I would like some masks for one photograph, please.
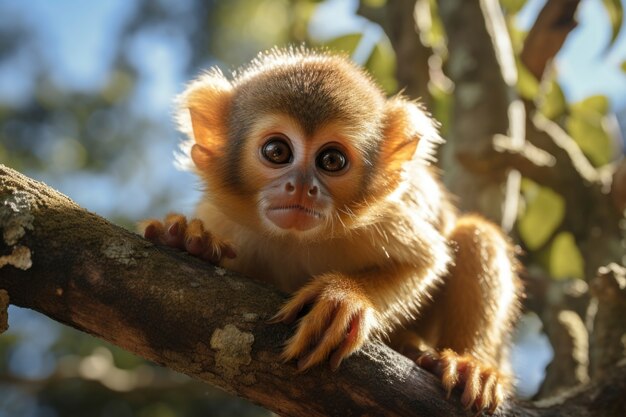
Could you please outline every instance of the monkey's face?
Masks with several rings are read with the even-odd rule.
[[[418,106],[399,97],[387,100],[382,92],[363,71],[345,59],[329,55],[293,51],[279,52],[260,55],[253,64],[236,75],[232,82],[216,71],[209,72],[193,82],[181,98],[180,126],[193,139],[190,156],[207,186],[206,197],[213,207],[244,227],[265,234],[315,240],[345,234],[372,221],[367,213],[396,189],[401,180],[404,163],[428,155],[438,136],[431,120]]]
[[[308,135],[293,118],[282,115],[273,115],[260,118],[244,148],[242,166],[251,171],[244,175],[249,189],[257,190],[256,201],[257,214],[265,230],[275,235],[296,235],[300,237],[323,237],[332,234],[337,222],[345,222],[350,209],[350,202],[354,200],[360,187],[359,181],[363,172],[363,159],[346,132],[342,132],[338,124],[329,123]]]

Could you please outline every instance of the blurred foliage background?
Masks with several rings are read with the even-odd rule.
[[[140,218],[160,216],[173,209],[189,213],[198,197],[198,183],[190,173],[177,170],[172,161],[181,136],[174,129],[171,112],[174,97],[200,70],[216,65],[227,72],[273,46],[304,43],[346,52],[367,68],[390,95],[405,87],[396,76],[406,64],[398,59],[387,32],[374,18],[388,6],[386,0],[291,0],[235,0],[225,1],[177,0],[82,2],[75,0],[0,0],[0,162],[53,186],[87,208],[131,230]],[[10,330],[0,337],[0,416],[104,416],[262,416],[270,413],[184,376],[155,366],[103,342],[63,326],[33,312],[10,307]],[[623,6],[620,1],[582,0],[578,13],[580,23],[559,53],[549,75],[539,80],[520,64],[517,94],[535,103],[543,116],[562,125],[594,168],[614,167],[623,156],[626,119],[626,37],[621,31]],[[584,282],[603,259],[586,264],[584,233],[567,226],[566,217],[576,213],[580,230],[592,227],[581,208],[568,204],[561,192],[529,178],[522,178],[516,227],[511,231],[526,252],[524,263],[544,278]],[[449,132],[452,116],[454,83],[446,76],[447,42],[435,1],[421,1],[417,18],[422,43],[431,49],[429,91],[423,99],[442,124],[444,136]],[[514,352],[520,395],[529,397],[536,392],[553,352],[536,315],[528,315],[521,323]],[[516,55],[545,1],[541,0],[501,0]],[[624,253],[620,241],[615,252]]]

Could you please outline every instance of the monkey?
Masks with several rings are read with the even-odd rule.
[[[282,350],[282,359],[294,361],[301,372],[326,361],[332,369],[375,337],[439,377],[448,395],[456,390],[464,407],[492,413],[511,395],[512,379],[507,357],[511,331],[519,311],[521,288],[513,246],[498,226],[475,214],[460,214],[433,164],[436,147],[443,142],[437,124],[420,104],[399,94],[388,98],[370,75],[343,55],[299,46],[261,52],[253,61],[227,77],[215,67],[191,82],[177,100],[179,129],[189,137],[182,147],[188,162],[202,180],[203,194],[190,221],[182,214],[171,213],[162,220],[148,219],[140,225],[145,237],[153,242],[179,248],[206,261],[260,280],[292,295],[270,322],[295,323],[295,331]]]

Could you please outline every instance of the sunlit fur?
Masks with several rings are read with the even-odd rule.
[[[328,359],[334,368],[372,336],[386,335],[391,345],[403,353],[425,350],[446,353],[438,359],[449,368],[442,377],[448,390],[458,383],[464,386],[464,404],[494,410],[510,387],[506,373],[498,371],[505,362],[509,334],[518,309],[519,288],[511,246],[497,227],[477,216],[459,216],[431,164],[436,146],[442,141],[430,116],[417,104],[399,95],[388,100],[366,73],[342,56],[300,48],[270,50],[228,78],[215,68],[193,81],[179,99],[178,124],[189,137],[181,163],[192,166],[201,178],[205,192],[194,213],[208,231],[215,247],[234,248],[236,259],[221,258],[220,264],[295,294],[274,320],[292,322],[306,305],[312,305],[283,351],[284,360],[297,359],[302,370]],[[303,232],[278,227],[264,215],[290,176],[318,184],[324,199],[320,212],[324,222]],[[330,176],[315,167],[315,156],[328,140],[339,144],[347,153],[351,166],[341,175]],[[278,132],[288,136],[295,155],[292,163],[276,167],[264,161],[259,152],[268,134]],[[473,371],[471,378],[449,370],[458,363]],[[157,224],[151,231],[168,229]]]

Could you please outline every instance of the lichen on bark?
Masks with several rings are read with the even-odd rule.
[[[232,378],[241,374],[240,366],[251,364],[252,359],[251,357],[252,345],[254,341],[254,336],[250,333],[240,331],[235,325],[229,324],[222,329],[220,327],[213,332],[210,342],[211,348],[217,351],[215,355],[216,366],[222,370],[227,378]]]
[[[31,211],[31,198],[27,192],[16,190],[9,190],[9,194],[4,196],[0,196],[0,228],[2,231],[3,240],[5,244],[11,246],[16,244],[25,234],[27,230],[32,230],[34,217]]]

